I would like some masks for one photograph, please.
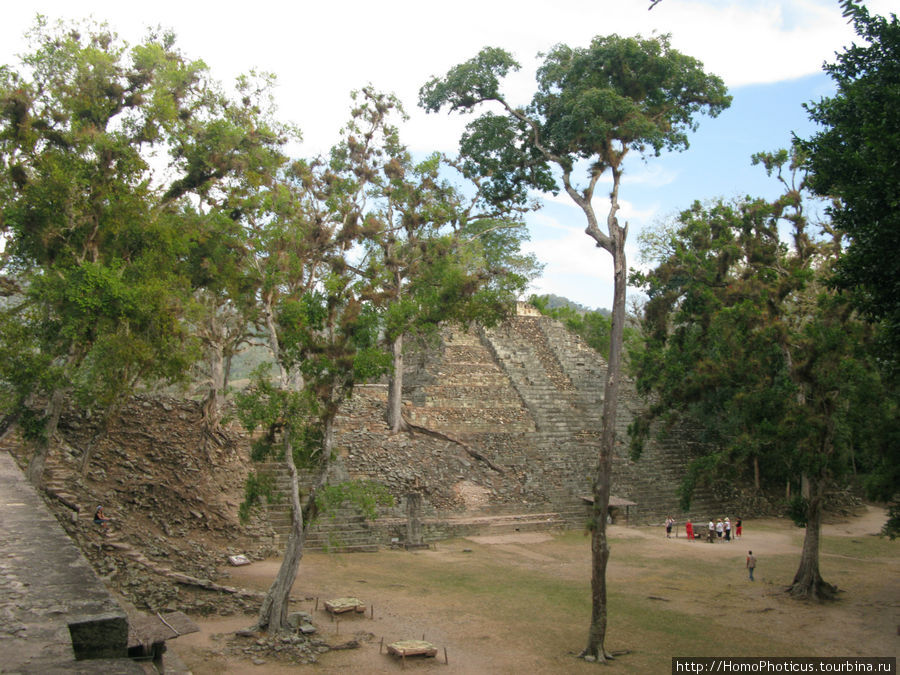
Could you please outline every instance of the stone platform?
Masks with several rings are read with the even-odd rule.
[[[65,533],[8,453],[0,451],[0,656],[0,673],[81,674],[100,674],[113,675],[145,672],[141,665],[127,658],[128,623],[127,616],[100,581],[82,554]]]

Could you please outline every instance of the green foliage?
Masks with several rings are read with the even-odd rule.
[[[46,433],[43,416],[28,407],[22,410],[19,420],[19,425],[24,439],[33,441],[38,440],[46,440]]]
[[[628,150],[658,154],[664,149],[674,150],[687,148],[687,132],[696,128],[695,116],[704,113],[715,116],[731,103],[721,78],[703,72],[701,63],[671,48],[668,36],[623,38],[615,35],[596,37],[586,49],[557,45],[546,55],[537,73],[537,90],[530,104],[523,110],[509,105],[500,90],[500,80],[520,66],[505,50],[485,47],[476,57],[451,69],[443,78],[432,78],[420,91],[419,105],[433,113],[444,107],[466,113],[485,101],[498,101],[504,108],[505,114],[485,113],[469,124],[460,144],[466,174],[486,181],[486,191],[493,199],[526,201],[528,188],[555,193],[560,187],[549,168],[552,162],[567,175],[581,158],[591,160],[588,176],[600,176],[608,167],[617,167]]]
[[[108,408],[129,393],[139,380],[181,381],[198,353],[197,340],[186,330],[190,293],[201,286],[224,288],[227,262],[215,244],[236,251],[234,227],[226,238],[222,210],[235,211],[237,175],[262,177],[283,141],[280,129],[265,125],[253,111],[255,98],[245,91],[247,106],[233,105],[208,78],[204,64],[185,58],[170,33],[150,32],[144,41],[132,47],[122,44],[105,24],[53,25],[40,17],[29,35],[31,45],[20,66],[0,67],[0,202],[3,208],[2,230],[7,242],[2,273],[22,289],[18,298],[4,307],[0,344],[14,344],[30,361],[56,364],[52,378],[34,366],[0,375],[18,406],[26,400],[25,393],[49,396],[54,390],[74,395],[80,404]],[[218,204],[202,216],[198,205]]]
[[[900,352],[900,262],[896,256],[884,254],[900,248],[900,168],[896,160],[900,147],[900,24],[895,13],[888,17],[872,16],[863,4],[851,0],[841,2],[845,16],[849,17],[860,40],[837,55],[836,61],[824,66],[837,88],[836,94],[805,106],[810,118],[825,128],[808,139],[798,141],[807,156],[811,188],[820,195],[835,199],[830,211],[834,226],[848,237],[849,245],[837,266],[835,280],[839,288],[851,294],[857,307],[881,329],[885,347],[880,366],[895,376]]]
[[[792,520],[798,527],[805,528],[807,523],[809,508],[809,501],[800,494],[794,494],[789,501],[787,506],[788,514]]]
[[[891,540],[893,540],[900,536],[900,504],[895,503],[890,505],[889,510],[889,518],[882,530],[882,535],[889,536]]]
[[[758,154],[754,159],[786,186],[785,196],[771,202],[750,199],[693,206],[679,215],[677,223],[652,239],[652,249],[662,255],[657,269],[633,278],[649,295],[644,318],[645,346],[633,358],[640,392],[654,397],[649,417],[630,429],[638,438],[649,433],[651,418],[687,423],[707,445],[704,455],[691,465],[681,493],[683,504],[699,481],[746,476],[755,462],[765,483],[782,484],[803,474],[823,480],[833,480],[854,465],[866,471],[894,435],[888,431],[896,419],[896,398],[874,369],[871,331],[853,315],[845,299],[830,292],[824,282],[842,249],[826,223],[819,238],[812,234],[804,213],[802,177],[782,173],[787,169],[797,170],[803,158],[783,152]],[[783,227],[789,226],[792,246],[786,245]]]
[[[354,357],[352,375],[355,382],[365,382],[374,380],[388,372],[391,364],[391,358],[389,353],[385,352],[382,348],[375,346],[370,346],[356,350]]]
[[[668,35],[646,38],[611,35],[594,37],[589,47],[580,49],[558,44],[546,55],[537,75],[539,90],[530,108],[545,120],[545,137],[553,152],[586,158],[607,155],[611,138],[639,152],[687,149],[687,132],[696,129],[695,115],[706,112],[714,117],[731,103],[721,78],[704,73],[700,61],[672,49]]]
[[[240,521],[245,524],[247,523],[251,514],[253,507],[260,503],[264,497],[268,503],[276,503],[279,496],[274,490],[275,481],[273,475],[269,473],[251,471],[245,483],[244,498],[239,507],[238,513]]]
[[[297,467],[318,467],[323,461],[322,453],[323,427],[320,403],[309,390],[295,390],[278,386],[271,378],[267,377],[268,367],[263,365],[255,374],[252,383],[242,391],[235,394],[236,416],[249,433],[261,428],[265,433],[253,442],[252,459],[256,462],[278,460],[283,460],[283,444],[286,437],[290,443],[293,462]]]
[[[353,480],[325,486],[316,494],[316,504],[321,515],[334,517],[341,506],[348,503],[362,511],[366,518],[372,520],[377,517],[377,510],[378,506],[389,507],[394,505],[394,498],[383,484],[369,480]]]
[[[497,48],[484,48],[476,57],[451,69],[444,78],[433,78],[421,89],[419,102],[421,106],[430,112],[437,112],[446,105],[453,111],[467,111],[480,102],[497,99],[500,95],[499,81],[510,72],[518,71],[520,66],[507,51]]]

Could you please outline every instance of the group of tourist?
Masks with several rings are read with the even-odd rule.
[[[737,518],[733,527],[730,518],[726,517],[715,520],[710,519],[706,527],[707,541],[712,544],[717,540],[729,542],[742,537],[742,518]],[[695,531],[693,524],[689,518],[685,524],[685,529],[688,540],[693,541],[702,537],[702,526]],[[749,580],[754,582],[754,572],[757,564],[757,560],[752,551],[748,551],[746,562],[746,568],[749,574]],[[665,522],[666,537],[670,538],[676,525],[675,519],[668,515]]]
[[[737,518],[733,526],[730,518],[726,517],[716,520],[710,519],[707,526],[707,541],[712,544],[717,540],[721,540],[729,542],[742,536],[742,518]],[[689,518],[685,524],[686,537],[691,541],[698,538],[702,538],[702,533],[700,529],[696,530]],[[670,538],[674,529],[676,524],[674,519],[669,515],[665,521],[666,533],[666,537]]]

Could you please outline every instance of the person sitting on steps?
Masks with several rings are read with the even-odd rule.
[[[103,506],[99,505],[95,511],[93,520],[94,524],[105,530],[110,526],[108,524],[111,519],[105,516],[103,510]]]

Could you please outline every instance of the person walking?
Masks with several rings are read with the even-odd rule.
[[[735,537],[737,538],[741,538],[742,534],[742,520],[739,516],[736,521],[736,526]]]
[[[694,534],[692,522],[689,518],[686,522],[685,527],[686,531],[686,535],[689,541],[693,542],[694,538]]]
[[[746,559],[746,567],[749,573],[749,580],[754,582],[754,571],[756,566],[757,560],[753,554],[752,551],[748,551],[748,555]]]

